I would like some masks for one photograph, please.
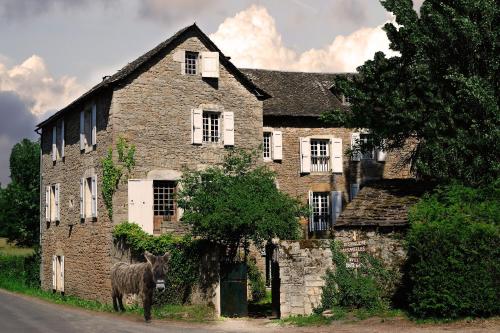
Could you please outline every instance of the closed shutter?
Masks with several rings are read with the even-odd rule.
[[[52,132],[52,161],[56,161],[57,157],[57,128],[58,127],[54,126]]]
[[[184,75],[185,75],[185,50],[178,50],[174,53],[173,58],[173,60],[181,63],[181,74]]]
[[[309,138],[300,138],[300,147],[301,169],[301,173],[310,173],[311,167],[311,151],[310,142]]]
[[[86,112],[82,111],[80,113],[80,150],[85,150],[86,143],[85,140],[85,113]]]
[[[342,139],[338,138],[333,138],[331,141],[331,157],[332,172],[335,173],[342,173],[343,171],[343,160],[342,143]]]
[[[91,122],[92,120],[92,131],[91,136],[92,146],[95,146],[97,142],[96,139],[97,132],[96,127],[96,123],[97,113],[96,104],[93,104],[92,107]]]
[[[355,132],[351,134],[351,139],[352,161],[360,161],[361,157],[360,148],[360,134],[359,132]]]
[[[61,158],[64,158],[65,154],[65,124],[63,119],[61,122],[61,134],[60,132],[61,138]]]
[[[203,138],[203,113],[202,109],[192,109],[192,144],[202,144]]]
[[[153,235],[154,224],[153,199],[153,180],[128,180],[128,221],[139,225],[145,231]]]
[[[93,218],[97,218],[97,175],[93,175],[91,178],[91,200],[92,200],[91,204],[92,216]]]
[[[60,256],[60,290],[58,291],[64,292],[64,279],[65,263],[64,256]]]
[[[350,199],[351,201],[355,198],[359,191],[359,185],[358,183],[354,183],[350,185]]]
[[[331,208],[332,222],[333,226],[335,224],[337,219],[342,211],[342,192],[340,191],[332,191],[331,194],[331,201],[332,199]]]
[[[57,289],[57,258],[54,254],[52,257],[52,289],[55,290]]]
[[[55,219],[56,221],[60,221],[60,184],[55,184],[54,188],[55,192],[54,194],[55,204],[54,202],[55,210]]]
[[[85,184],[86,180],[85,178],[81,178],[80,181],[80,218],[83,219],[85,218]]]
[[[234,116],[233,112],[223,112],[224,132],[224,145],[227,146],[234,146]]]
[[[309,220],[309,230],[312,231],[310,232],[315,231],[314,219],[313,208],[313,193],[314,192],[310,191],[308,193],[308,202],[310,211]]]
[[[219,53],[217,52],[203,52],[201,53],[202,61],[202,77],[214,78],[218,78],[219,76]]]
[[[50,202],[51,190],[50,186],[46,186],[45,195],[45,219],[46,221],[50,221]]]
[[[272,139],[273,149],[272,154],[273,152],[273,160],[282,160],[282,132],[280,131],[273,131],[273,135]]]

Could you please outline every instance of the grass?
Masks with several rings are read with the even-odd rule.
[[[249,317],[258,318],[266,317],[270,317],[272,314],[272,295],[270,290],[266,290],[266,296],[261,300],[257,302],[250,301],[248,304],[248,309]]]
[[[33,254],[33,249],[31,248],[19,248],[12,244],[7,242],[7,238],[4,238],[0,237],[0,253],[1,253],[5,255],[26,256]]]

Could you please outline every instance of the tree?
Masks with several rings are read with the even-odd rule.
[[[455,179],[467,184],[478,185],[488,183],[498,177],[500,169],[499,84],[499,6],[495,0],[425,0],[418,15],[413,9],[411,0],[381,0],[382,5],[395,15],[397,24],[387,23],[384,28],[391,43],[391,49],[400,52],[398,56],[387,58],[381,51],[375,54],[374,59],[357,68],[358,75],[338,78],[335,83],[337,89],[349,97],[352,107],[350,113],[342,114],[338,109],[324,116],[325,120],[352,127],[370,129],[374,138],[373,145],[383,147],[387,150],[401,149],[410,142],[414,142],[414,147],[406,160],[417,174],[424,178],[431,178],[445,182]]]
[[[299,201],[276,189],[274,173],[262,166],[254,167],[253,154],[242,151],[231,151],[221,167],[211,167],[203,171],[188,171],[184,172],[179,193],[179,207],[184,208],[183,221],[191,226],[193,235],[202,237],[226,247],[233,259],[238,248],[248,249],[249,241],[260,244],[275,237],[283,239],[297,239],[299,232],[299,218],[305,211]]]
[[[13,147],[10,157],[11,183],[4,189],[0,192],[0,229],[10,242],[14,242],[19,246],[32,246],[38,244],[39,240],[39,178],[40,148],[38,143],[24,139]]]

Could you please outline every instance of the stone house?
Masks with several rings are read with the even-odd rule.
[[[67,106],[37,126],[41,139],[41,240],[42,256],[41,277],[42,287],[86,298],[109,302],[110,288],[109,270],[113,261],[112,226],[126,220],[137,222],[146,231],[153,234],[168,232],[182,233],[185,229],[179,221],[182,213],[175,204],[175,193],[183,168],[200,169],[220,163],[229,148],[263,149],[262,161],[276,171],[278,188],[309,203],[312,208],[310,222],[304,221],[304,237],[320,237],[328,233],[346,202],[356,195],[360,185],[368,179],[402,177],[391,169],[396,158],[382,152],[372,152],[349,159],[344,152],[357,140],[369,140],[369,134],[348,129],[327,127],[318,117],[333,107],[348,108],[348,103],[330,91],[334,74],[300,73],[238,69],[196,25],[187,27],[101,82]],[[113,217],[109,218],[102,194],[102,160],[121,137],[136,146],[136,164],[127,182],[120,185],[113,199]]]

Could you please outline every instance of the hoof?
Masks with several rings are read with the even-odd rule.
[[[145,319],[145,323],[151,323],[151,319]]]

